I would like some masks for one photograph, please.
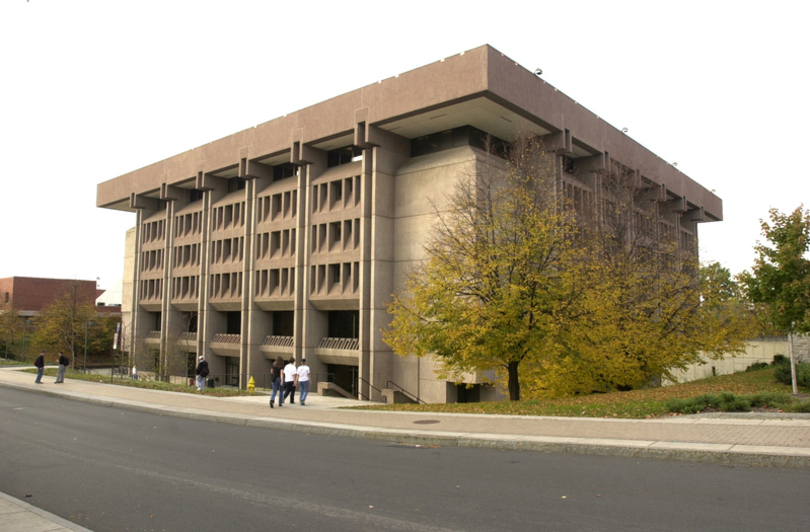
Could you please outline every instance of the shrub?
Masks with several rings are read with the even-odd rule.
[[[748,366],[745,370],[746,372],[753,371],[761,370],[769,367],[769,364],[765,362],[755,362]]]
[[[797,413],[810,413],[810,401],[798,401],[784,408],[785,411]]]
[[[800,362],[796,364],[796,374],[798,386],[806,387],[810,387],[810,363],[806,362]],[[774,376],[777,380],[785,384],[792,385],[790,363],[779,363],[781,364],[775,365]]]
[[[789,394],[783,393],[778,393],[771,392],[767,393],[760,393],[750,396],[750,402],[752,407],[776,407],[781,408],[789,405],[793,402]]]
[[[726,392],[722,392],[719,394],[706,394],[689,399],[677,399],[668,401],[665,405],[665,409],[669,412],[685,414],[692,414],[701,412],[708,409],[717,410],[725,412],[746,412],[751,410],[752,402],[750,398],[743,396],[735,396],[734,394]]]
[[[782,364],[788,364],[789,360],[786,356],[781,354],[778,354],[773,357],[772,365],[775,366]]]

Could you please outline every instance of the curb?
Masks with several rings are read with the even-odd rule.
[[[13,383],[0,382],[1,386],[99,405],[180,418],[242,426],[284,430],[304,433],[385,441],[402,445],[483,448],[493,449],[578,454],[700,462],[721,463],[738,465],[810,469],[810,449],[781,447],[764,447],[727,444],[710,444],[632,440],[532,436],[446,432],[418,432],[407,430],[291,420],[282,420],[236,414],[223,414],[186,408],[177,408],[134,401],[103,398],[82,393],[51,390]]]

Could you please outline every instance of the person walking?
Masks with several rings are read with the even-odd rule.
[[[45,364],[44,359],[45,352],[44,349],[35,361],[34,365],[38,370],[36,379],[34,383],[42,384],[41,380],[42,378]]]
[[[204,360],[204,356],[200,355],[199,358],[199,362],[196,369],[196,384],[199,391],[204,391],[206,378],[209,374],[209,369],[208,362]]]
[[[306,364],[306,359],[302,358],[301,364],[297,370],[297,383],[299,391],[299,401],[301,406],[305,406],[305,402],[309,392],[310,376],[310,369]]]
[[[291,358],[288,363],[284,368],[284,394],[281,400],[282,404],[289,394],[290,398],[290,404],[295,404],[294,398],[295,396],[295,388],[298,377],[296,368],[294,364],[294,358]]]
[[[55,383],[64,383],[64,379],[65,371],[67,366],[70,362],[68,358],[60,351],[59,353],[58,364],[59,364],[58,371]]]
[[[272,393],[270,401],[270,408],[274,408],[274,404],[277,392],[279,396],[279,407],[283,407],[283,401],[282,378],[282,374],[285,362],[280,355],[274,362],[271,367],[272,383]]]

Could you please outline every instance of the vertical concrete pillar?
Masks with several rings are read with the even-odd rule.
[[[295,358],[299,361],[306,358],[313,374],[325,373],[325,368],[316,357],[315,351],[322,338],[326,336],[328,328],[328,319],[326,313],[317,309],[309,300],[315,280],[311,274],[311,258],[312,194],[313,181],[327,169],[327,154],[323,151],[301,145],[294,141],[291,156],[291,162],[299,166],[298,187],[299,204],[297,232],[298,243],[297,252],[295,310],[294,311],[295,343]]]
[[[211,374],[222,375],[225,371],[225,362],[223,358],[216,355],[210,348],[210,342],[215,333],[226,330],[228,317],[212,308],[210,302],[211,280],[210,275],[210,259],[212,252],[212,208],[215,202],[223,197],[227,192],[227,183],[223,180],[206,174],[202,171],[198,173],[196,188],[204,191],[202,217],[201,277],[200,309],[198,317],[198,354],[203,355],[208,362]]]
[[[240,160],[239,176],[248,180],[246,186],[246,222],[244,243],[242,306],[242,351],[240,371],[246,381],[240,385],[244,388],[252,375],[257,387],[269,388],[272,384],[268,377],[270,370],[270,363],[261,352],[260,348],[265,337],[271,333],[272,322],[269,323],[265,312],[255,305],[255,299],[256,226],[258,222],[257,209],[258,193],[272,183],[272,167],[250,161],[245,157]]]
[[[383,400],[379,390],[386,389],[388,380],[393,380],[394,352],[382,341],[382,332],[390,322],[387,305],[394,290],[394,266],[395,252],[394,225],[394,173],[410,156],[410,141],[404,138],[359,121],[356,131],[356,137],[366,137],[355,141],[369,147],[364,150],[364,188],[362,227],[366,232],[360,236],[363,244],[360,321],[361,376],[372,385],[364,388],[365,395],[375,401]]]

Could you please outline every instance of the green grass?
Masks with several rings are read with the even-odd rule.
[[[0,366],[20,366],[31,365],[31,363],[18,360],[0,358]]]
[[[437,404],[403,404],[353,407],[357,409],[395,411],[461,413],[513,415],[595,417],[642,419],[678,414],[668,412],[666,406],[668,401],[690,399],[706,394],[719,394],[723,392],[746,396],[764,393],[790,394],[790,387],[776,381],[773,375],[773,368],[723,375],[676,385],[649,389],[546,400],[511,401],[472,403]],[[799,391],[807,393],[807,388]]]
[[[195,386],[184,385],[150,380],[135,380],[128,378],[115,377],[111,382],[109,375],[88,374],[71,372],[67,371],[65,375],[65,379],[80,380],[146,389],[197,394],[220,397],[246,396],[250,395],[247,391],[228,388],[206,388],[203,392],[199,392]],[[53,368],[46,368],[43,375],[50,377],[56,377],[57,369]],[[34,374],[37,374],[37,369],[28,369],[24,371]]]

